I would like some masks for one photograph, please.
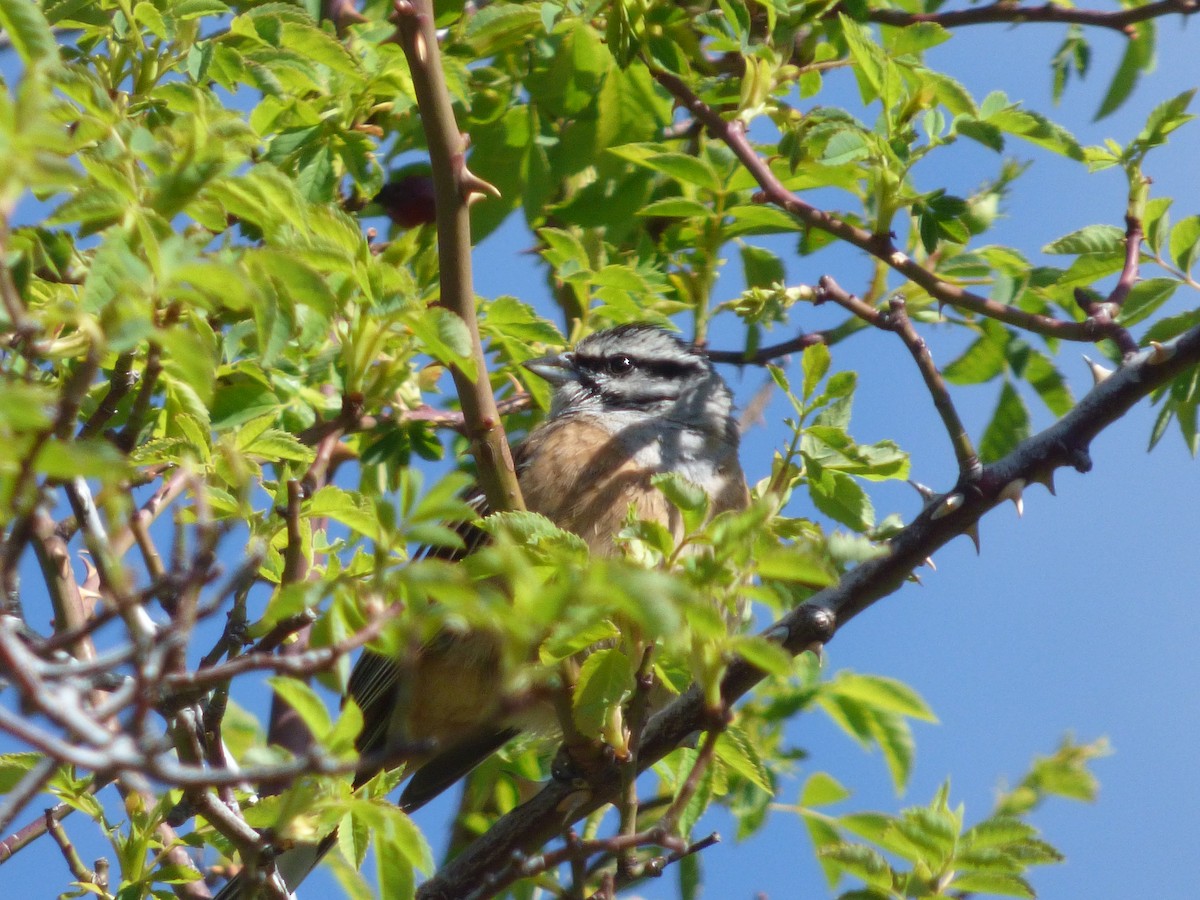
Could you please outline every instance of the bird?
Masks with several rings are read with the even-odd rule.
[[[652,481],[662,472],[680,475],[708,494],[710,515],[747,507],[749,495],[739,458],[739,433],[732,392],[701,347],[656,324],[630,323],[593,332],[570,350],[525,361],[524,367],[553,387],[548,415],[514,450],[514,464],[526,507],[582,539],[593,555],[612,556],[621,552],[616,539],[630,515],[664,524],[679,539],[684,531],[680,514]],[[500,649],[492,635],[479,631],[438,634],[404,664],[366,649],[351,673],[347,693],[361,709],[364,723],[356,748],[363,754],[383,751],[392,746],[428,742],[440,749],[414,772],[397,802],[408,813],[428,802],[522,730],[522,722],[505,718],[502,680],[497,677]],[[277,870],[291,892],[334,842],[331,835],[320,844],[284,853],[277,862]],[[218,893],[217,900],[246,898],[238,875]],[[468,552],[484,541],[483,531],[466,524],[461,530]],[[481,492],[468,490],[465,498],[482,515],[489,513]],[[361,773],[357,785],[375,773]]]

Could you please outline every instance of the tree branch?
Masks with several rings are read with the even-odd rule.
[[[1090,469],[1088,450],[1092,439],[1150,393],[1200,363],[1200,330],[1198,326],[1159,351],[1142,351],[1081,399],[1078,405],[1053,426],[1027,440],[1005,458],[986,466],[973,483],[933,501],[889,543],[889,553],[864,563],[768,628],[765,633],[794,655],[824,645],[842,627],[874,603],[901,588],[913,570],[949,541],[976,525],[982,516],[1032,482],[1048,483],[1055,468],[1071,466],[1084,473]],[[590,795],[579,803],[579,787],[567,781],[551,781],[537,795],[496,822],[491,829],[422,886],[417,896],[426,900],[466,896],[491,872],[502,871],[515,854],[531,853],[562,830],[565,820],[576,821],[617,798],[622,785],[618,767],[614,765],[590,781]],[[652,718],[643,737],[638,759],[638,768],[644,770],[679,746],[689,735],[711,723],[711,714],[700,690],[693,688]],[[732,661],[721,683],[722,700],[728,707],[759,683],[766,675],[744,659]]]
[[[820,278],[817,290],[817,303],[829,298],[871,325],[898,335],[912,354],[952,444],[959,470],[960,478],[964,483],[979,476],[981,465],[970,438],[954,405],[944,381],[934,362],[925,342],[916,331],[908,315],[903,299],[897,297],[890,302],[890,313],[884,313],[843,290],[829,275]]]
[[[493,512],[525,508],[510,451],[491,387],[475,314],[475,298],[472,284],[469,204],[474,196],[497,191],[466,169],[464,139],[458,128],[442,69],[431,0],[396,0],[391,20],[396,27],[395,37],[408,61],[430,155],[430,162],[435,186],[441,305],[458,315],[468,329],[475,372],[474,379],[457,366],[451,366],[478,472],[479,482]]]
[[[1074,322],[1028,312],[1017,307],[997,302],[945,281],[901,251],[888,234],[874,234],[815,207],[789,191],[753,147],[740,120],[726,121],[720,113],[706,104],[677,76],[650,65],[651,75],[694,116],[702,121],[713,135],[725,143],[754,178],[762,190],[756,199],[776,205],[795,216],[808,226],[824,231],[874,256],[917,285],[938,301],[1039,334],[1072,341],[1091,342],[1114,337],[1115,322]],[[1123,345],[1122,352],[1131,352]]]
[[[933,23],[949,28],[982,24],[1005,23],[1021,24],[1030,22],[1075,24],[1116,30],[1129,37],[1133,36],[1132,26],[1136,23],[1173,14],[1188,16],[1196,13],[1200,6],[1195,0],[1163,0],[1138,7],[1130,7],[1115,11],[1071,8],[1051,2],[1040,6],[1024,6],[1004,0],[998,0],[994,3],[969,9],[930,13],[911,13],[898,9],[876,9],[868,11],[866,18],[873,22],[901,27],[919,23]],[[840,4],[835,11],[845,11]]]

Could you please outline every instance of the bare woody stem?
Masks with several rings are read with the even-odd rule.
[[[455,366],[452,372],[478,470],[479,483],[493,511],[523,509],[523,502],[508,444],[490,385],[476,319],[472,281],[469,204],[472,194],[495,193],[495,189],[468,171],[465,162],[465,140],[459,131],[441,65],[430,0],[396,0],[392,17],[398,41],[408,61],[428,146],[435,190],[440,280],[440,304],[462,318],[470,335],[475,378]]]
[[[919,23],[935,23],[946,28],[995,23],[1023,23],[1030,22],[1075,24],[1116,30],[1130,37],[1134,35],[1133,24],[1172,14],[1188,16],[1200,11],[1200,4],[1193,0],[1162,0],[1142,6],[1112,11],[1073,8],[1051,2],[1040,6],[1024,6],[1002,0],[990,4],[967,9],[932,13],[910,13],[897,9],[878,9],[868,12],[866,18],[874,22],[901,27]]]
[[[959,470],[960,483],[967,483],[979,477],[981,465],[970,438],[953,403],[946,385],[934,362],[925,342],[916,331],[909,316],[903,299],[897,297],[891,301],[889,312],[885,313],[843,290],[830,276],[823,276],[818,283],[817,300],[832,300],[861,319],[878,328],[896,333],[912,354],[952,444]]]
[[[1124,329],[1112,322],[1076,322],[1028,312],[1017,307],[997,302],[945,281],[900,250],[888,234],[874,234],[811,205],[788,190],[750,143],[743,124],[739,120],[728,121],[716,110],[704,103],[678,76],[650,66],[652,76],[717,138],[726,144],[759,185],[762,191],[755,199],[776,205],[795,216],[806,225],[826,232],[878,258],[938,301],[1039,334],[1072,341],[1091,342],[1111,337],[1121,345]],[[1120,348],[1128,354],[1127,343]]]

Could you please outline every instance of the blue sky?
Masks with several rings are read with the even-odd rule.
[[[855,620],[827,649],[827,666],[897,677],[911,683],[933,707],[941,724],[916,726],[917,764],[909,793],[897,799],[879,754],[867,755],[819,714],[802,716],[792,726],[793,740],[811,753],[799,775],[826,770],[856,792],[841,809],[885,809],[927,802],[941,782],[952,779],[951,803],[964,802],[968,822],[987,815],[999,784],[1018,780],[1035,754],[1050,753],[1068,731],[1084,742],[1106,735],[1115,752],[1094,766],[1103,786],[1096,805],[1052,801],[1033,818],[1069,861],[1033,874],[1041,897],[1192,899],[1198,869],[1194,837],[1200,814],[1200,778],[1193,748],[1200,742],[1197,586],[1199,582],[1197,470],[1175,433],[1150,455],[1144,452],[1154,413],[1145,404],[1095,441],[1092,473],[1059,472],[1057,498],[1031,488],[1022,520],[1011,507],[999,508],[982,522],[982,555],[963,537],[936,555],[937,571],[922,570],[923,587],[910,585]],[[1160,64],[1117,115],[1091,123],[1124,44],[1117,35],[1093,33],[1093,73],[1084,83],[1073,82],[1059,108],[1050,106],[1048,62],[1065,28],[1058,26],[964,28],[929,61],[963,81],[978,99],[996,88],[1063,123],[1085,143],[1133,137],[1151,106],[1200,82],[1194,44],[1175,18],[1162,20]],[[834,368],[861,372],[852,430],[862,442],[894,437],[913,456],[913,477],[940,490],[954,482],[953,459],[938,420],[904,349],[888,334],[865,332],[834,350]],[[1089,176],[1077,165],[1013,143],[1008,152],[1036,163],[1016,185],[993,240],[1014,245],[1033,258],[1046,242],[1089,223],[1121,224],[1126,186],[1118,172]],[[733,824],[715,814],[707,824],[727,839],[704,853],[708,898],[827,896],[800,822],[779,812],[765,834],[741,846],[732,842]],[[478,248],[475,289],[486,298],[509,293],[544,305],[543,279],[523,252],[533,241],[515,219]],[[1170,146],[1149,157],[1156,194],[1175,196],[1174,219],[1200,211],[1200,123],[1172,134]],[[57,853],[45,842],[0,869],[0,887],[7,896],[43,896],[65,884],[67,873]],[[849,290],[861,290],[868,269],[856,252],[785,259],[790,283],[811,283],[827,272]],[[994,155],[967,144],[938,178],[966,193],[994,169]],[[779,425],[768,424],[747,434],[742,457],[751,478],[762,477],[783,437]],[[995,401],[995,385],[956,391],[960,412],[978,436]],[[920,503],[910,487],[884,485],[873,492],[878,512],[914,516]],[[936,360],[945,364],[962,349],[962,337],[937,328],[924,331]],[[1077,346],[1066,346],[1061,360],[1077,397],[1091,385]],[[857,102],[849,74],[831,75],[822,103]],[[761,374],[728,372],[743,400],[760,384]],[[674,896],[673,876],[638,891],[648,899]],[[795,802],[800,780],[785,782],[779,801]],[[1036,429],[1051,424],[1049,414],[1032,402]],[[418,817],[437,837],[437,808]],[[1173,301],[1175,311],[1198,300],[1182,290]],[[732,278],[722,282],[722,301],[739,289]],[[87,842],[85,860],[105,851],[102,843]],[[775,424],[786,412],[778,403],[767,414]],[[809,311],[800,309],[797,323],[810,328]]]

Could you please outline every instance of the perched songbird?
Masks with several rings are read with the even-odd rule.
[[[615,539],[632,508],[636,517],[660,522],[682,536],[678,512],[651,482],[658,473],[677,473],[709,494],[711,514],[745,507],[749,498],[738,456],[739,437],[730,390],[702,350],[659,327],[633,323],[594,333],[570,351],[526,362],[526,367],[555,387],[549,415],[515,450],[517,472],[526,507],[581,537],[595,555],[616,553]],[[464,775],[519,731],[522,723],[504,719],[498,648],[489,634],[473,633],[439,635],[402,666],[378,653],[364,652],[350,678],[349,693],[362,709],[364,725],[357,749],[364,754],[404,743],[434,741],[440,751],[417,770],[400,798],[401,807],[411,812]],[[285,853],[278,868],[291,891],[332,843],[329,839],[290,863]],[[227,900],[243,895],[236,878],[217,897]],[[471,499],[483,515],[482,497]]]

